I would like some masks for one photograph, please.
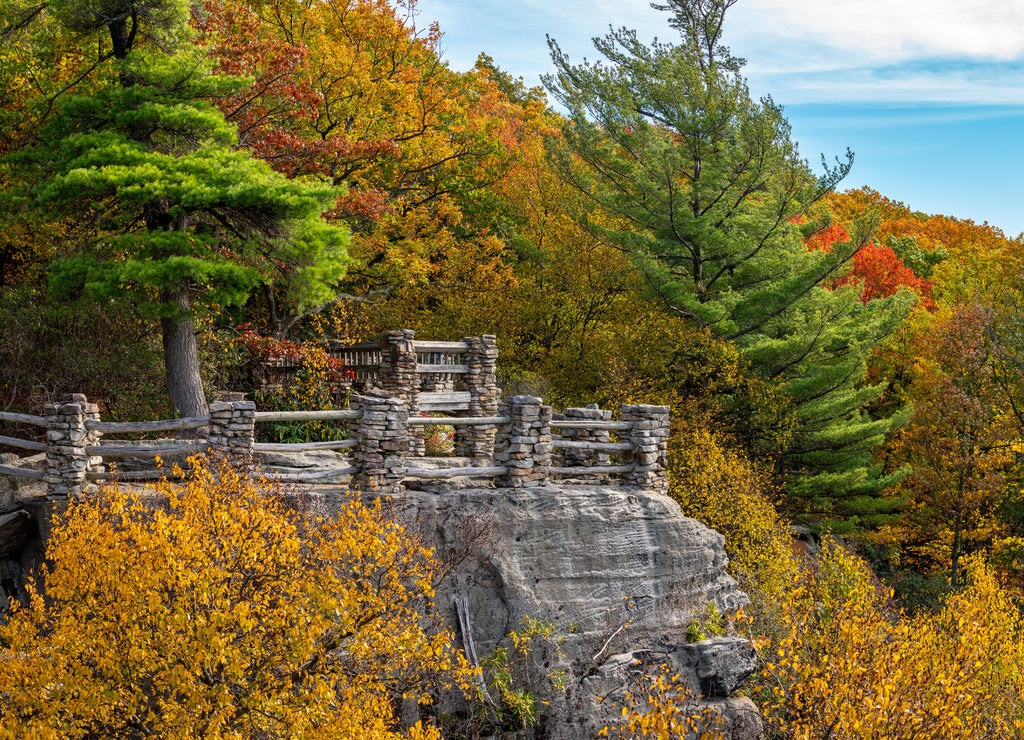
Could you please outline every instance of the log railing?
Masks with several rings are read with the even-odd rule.
[[[47,424],[46,417],[8,412],[0,412],[0,422],[26,424],[45,428]],[[0,444],[33,451],[45,451],[48,443],[5,436],[0,436]],[[0,474],[16,477],[40,480],[45,476],[42,472],[19,467],[0,464]]]
[[[385,493],[400,490],[405,479],[493,478],[498,487],[546,485],[551,477],[570,476],[575,478],[621,476],[621,482],[647,489],[664,490],[669,409],[661,406],[622,406],[619,421],[610,420],[611,411],[595,409],[568,409],[556,419],[539,398],[518,395],[504,400],[497,414],[456,418],[410,415],[408,402],[397,394],[384,391],[355,397],[356,409],[260,413],[239,394],[229,394],[211,404],[208,417],[142,422],[101,422],[97,407],[79,395],[67,396],[62,404],[48,405],[42,417],[0,413],[0,421],[35,424],[47,428],[47,443],[19,440],[19,447],[46,452],[46,473],[0,465],[0,473],[46,480],[50,496],[64,496],[82,492],[91,481],[155,478],[169,475],[172,470],[110,471],[105,463],[124,457],[170,458],[219,450],[237,455],[335,450],[350,450],[349,464],[325,470],[297,473],[261,472],[265,478],[294,482],[311,482],[348,476],[353,487]],[[477,431],[484,430],[493,442],[486,455],[471,456],[469,466],[434,469],[419,465],[416,430],[440,424]],[[349,439],[306,443],[255,443],[255,424],[279,421],[351,421]],[[103,434],[143,433],[207,429],[206,439],[177,439],[149,442],[101,441]],[[621,457],[619,464],[611,464],[612,454]]]

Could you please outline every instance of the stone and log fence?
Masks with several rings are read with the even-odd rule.
[[[347,349],[350,359],[363,352],[361,391],[350,397],[349,409],[302,411],[260,411],[240,394],[225,394],[210,404],[208,416],[144,422],[107,422],[100,420],[98,407],[79,394],[66,395],[60,403],[46,405],[42,416],[0,412],[0,421],[45,428],[45,442],[0,436],[0,444],[46,454],[44,471],[0,464],[1,474],[42,480],[51,498],[80,495],[99,482],[151,479],[171,474],[172,470],[155,464],[155,460],[210,453],[250,459],[262,453],[299,453],[320,450],[348,451],[346,466],[304,473],[260,473],[263,477],[294,482],[345,483],[360,490],[390,493],[401,491],[406,481],[468,477],[490,481],[497,487],[547,486],[552,479],[570,478],[596,482],[616,481],[640,489],[665,492],[669,407],[625,404],[614,421],[610,409],[568,409],[557,415],[537,397],[518,395],[499,401],[495,370],[497,351],[493,336],[467,338],[460,342],[416,342],[410,330],[387,332],[381,342]],[[328,421],[346,425],[348,439],[302,443],[256,443],[256,423]],[[424,458],[424,430],[433,424],[454,427],[457,467],[428,466]],[[104,435],[188,431],[199,438],[138,442],[104,439]],[[145,470],[116,470],[118,458],[154,458],[154,465]],[[459,355],[466,361],[458,365],[448,358]],[[456,416],[427,415],[434,410]],[[458,377],[462,390],[452,390]]]

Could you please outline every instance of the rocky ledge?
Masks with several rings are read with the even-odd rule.
[[[722,536],[680,513],[678,505],[666,496],[607,484],[511,489],[409,490],[394,499],[402,518],[418,527],[426,543],[457,563],[439,587],[435,603],[452,625],[459,625],[454,602],[465,599],[465,618],[478,655],[487,655],[528,617],[554,624],[561,640],[539,656],[545,670],[564,671],[565,690],[541,692],[538,699],[548,702],[534,736],[561,739],[593,737],[641,666],[666,663],[688,683],[697,704],[724,718],[727,738],[761,738],[761,720],[749,699],[728,696],[757,666],[751,645],[740,637],[724,637],[687,645],[687,626],[705,616],[710,603],[722,614],[743,606],[749,601],[726,570],[727,560]],[[329,511],[333,494],[323,490],[315,494],[319,506]]]

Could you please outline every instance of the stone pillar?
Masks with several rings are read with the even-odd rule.
[[[364,412],[356,432],[358,444],[353,450],[353,461],[361,471],[352,476],[352,486],[365,493],[381,493],[388,494],[401,492],[406,470],[405,459],[409,450],[409,440],[408,409],[406,401],[387,391],[379,391],[358,397],[358,406]]]
[[[382,389],[405,401],[407,413],[413,415],[419,415],[418,399],[420,378],[418,371],[418,364],[414,346],[415,330],[404,329],[385,332],[382,336],[380,355],[380,370],[376,384]],[[409,438],[409,453],[422,456],[425,452],[424,429],[419,426],[412,430],[412,434]]]
[[[90,487],[86,480],[87,471],[102,471],[102,457],[90,456],[86,451],[87,447],[98,445],[101,433],[86,429],[87,421],[99,421],[99,410],[96,404],[88,403],[85,394],[66,394],[60,404],[46,404],[44,410],[47,426],[46,472],[44,477],[49,497],[65,497],[82,494]]]
[[[498,477],[495,484],[501,487],[515,488],[548,485],[552,449],[550,427],[552,411],[550,406],[544,406],[539,398],[528,396],[513,396],[500,405],[498,414],[510,417],[511,422],[504,427],[495,444],[494,458],[497,465],[508,467],[508,473]]]
[[[650,405],[625,405],[620,408],[620,420],[632,422],[634,428],[620,433],[622,441],[631,443],[635,450],[623,454],[625,464],[634,464],[634,470],[625,477],[625,483],[647,490],[664,493],[668,492],[667,465],[667,453],[669,430],[669,417],[670,407]]]
[[[567,467],[583,467],[606,466],[611,464],[610,453],[599,451],[566,448],[561,450],[563,465]],[[607,443],[611,441],[611,435],[609,430],[597,429],[583,429],[566,427],[561,430],[561,437],[566,440],[574,441]],[[612,410],[602,410],[595,404],[591,404],[584,408],[566,408],[563,417],[567,419],[593,421],[611,421]]]
[[[498,352],[495,335],[484,335],[480,337],[467,337],[462,340],[470,347],[463,360],[469,369],[463,380],[464,389],[470,393],[470,407],[468,415],[479,417],[492,417],[497,415],[499,402],[497,384],[496,369]],[[494,451],[495,429],[490,426],[456,426],[456,454],[471,457],[474,464],[482,465],[493,458]]]
[[[251,455],[254,439],[255,402],[245,401],[243,393],[225,393],[209,406],[211,419],[208,440],[212,450],[219,450],[228,454],[238,456],[246,456]]]

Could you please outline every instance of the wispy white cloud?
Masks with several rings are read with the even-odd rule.
[[[750,60],[747,72],[754,88],[790,102],[876,101],[880,102],[987,103],[1018,103],[1024,101],[1024,2],[1020,0],[965,3],[946,0],[742,0],[732,10],[726,26],[727,41]]]
[[[1019,0],[987,0],[979,2],[965,2],[961,0],[743,0],[730,13],[749,27],[753,25],[780,38],[812,35],[837,47],[851,49],[880,61],[891,61],[935,55],[948,55],[1007,60],[1024,53],[1024,3]]]
[[[745,71],[756,94],[770,93],[782,103],[854,101],[864,102],[997,103],[1024,103],[1024,0],[741,0],[728,12],[725,42],[749,61]],[[522,0],[512,3],[487,0],[420,0],[421,21],[438,20],[445,35],[441,45],[453,67],[469,68],[481,50],[493,56],[499,65],[534,85],[551,67],[544,35],[551,35],[574,60],[596,56],[589,39],[606,34],[609,27],[635,27],[642,38],[673,39],[677,33],[668,27],[666,14],[653,10],[647,0]]]

